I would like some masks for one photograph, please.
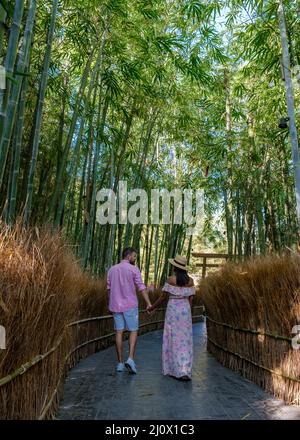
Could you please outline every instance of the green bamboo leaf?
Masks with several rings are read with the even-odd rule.
[[[32,77],[32,75],[33,74],[24,72],[17,70],[15,70],[14,73],[14,75],[16,75],[24,77]]]
[[[5,10],[7,13],[8,17],[12,18],[13,17],[14,9],[13,4],[9,2],[7,1],[9,0],[1,0],[0,2],[2,6]]]
[[[18,83],[18,82],[14,77],[14,76],[7,72],[6,73],[6,78],[14,84],[17,85]]]

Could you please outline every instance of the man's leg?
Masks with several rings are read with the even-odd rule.
[[[132,359],[134,359],[135,355],[136,346],[137,342],[137,339],[138,331],[131,331],[129,337],[129,357]]]
[[[124,317],[126,324],[126,326],[130,333],[129,336],[129,356],[127,362],[124,363],[130,374],[136,374],[137,372],[136,366],[134,360],[137,341],[138,329],[138,309],[139,308],[135,307],[124,312]]]
[[[115,313],[113,314],[114,318],[114,326],[116,333],[116,349],[118,361],[119,363],[123,363],[123,333],[125,329],[125,322],[124,317],[122,313]]]
[[[116,348],[118,361],[119,363],[123,363],[123,331],[125,330],[116,330]]]

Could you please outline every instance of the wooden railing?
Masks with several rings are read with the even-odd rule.
[[[45,394],[46,397],[41,396],[41,404],[34,402],[37,409],[37,414],[29,411],[22,417],[22,407],[18,412],[18,418],[29,418],[41,419],[50,418],[54,416],[55,411],[58,407],[62,389],[63,382],[67,372],[80,360],[111,345],[114,341],[115,334],[112,315],[91,317],[73,322],[67,325],[58,341],[45,353],[36,355],[34,358],[20,366],[11,373],[0,380],[0,393],[2,404],[1,406],[11,407],[7,399],[17,398],[18,390],[31,390],[29,383],[35,380],[35,374],[43,375],[52,374],[56,376],[56,380],[54,384],[51,377],[46,377],[37,384],[36,388],[43,387],[44,383],[49,383],[49,390],[41,389],[41,395]],[[154,314],[149,315],[146,310],[140,310],[140,334],[160,329],[164,322],[165,307],[156,310]],[[203,306],[193,306],[192,312],[193,318],[193,323],[203,319],[203,315],[198,312],[204,311]],[[5,409],[1,407],[1,418],[11,418],[9,414],[5,415]],[[52,371],[52,365],[57,365],[58,370]],[[50,365],[43,366],[48,363]],[[26,412],[25,407],[23,412]]]
[[[256,383],[264,389],[282,399],[288,404],[300,404],[300,379],[299,370],[300,352],[293,349],[292,344],[293,338],[283,335],[255,329],[241,327],[218,321],[205,314],[207,329],[207,350],[220,362],[225,366],[233,370],[238,372],[246,378]]]

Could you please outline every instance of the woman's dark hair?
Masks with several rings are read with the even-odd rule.
[[[186,286],[189,282],[189,277],[186,270],[181,269],[174,266],[174,270],[176,278],[176,284],[181,287]]]

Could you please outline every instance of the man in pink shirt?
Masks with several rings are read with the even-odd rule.
[[[122,261],[109,269],[107,277],[107,286],[109,298],[109,309],[113,314],[116,333],[116,347],[118,362],[117,371],[121,372],[126,367],[130,373],[136,374],[137,370],[134,360],[138,330],[138,301],[136,293],[136,289],[142,293],[148,308],[151,307],[148,290],[142,280],[140,270],[134,265],[137,257],[137,251],[130,247],[123,250],[122,257]],[[126,328],[130,332],[129,341],[129,356],[124,365],[123,358],[123,333]]]

